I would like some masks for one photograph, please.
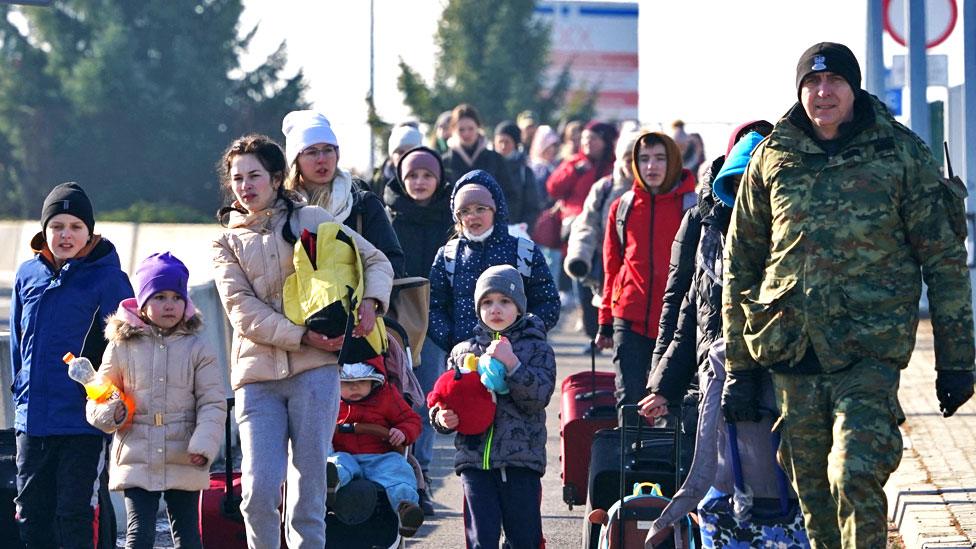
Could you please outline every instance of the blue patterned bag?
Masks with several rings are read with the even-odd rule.
[[[806,534],[802,514],[796,501],[788,499],[787,480],[781,468],[776,468],[779,491],[779,499],[753,499],[750,491],[743,480],[735,424],[728,424],[730,446],[736,494],[726,494],[712,487],[698,506],[702,548],[729,549],[773,548],[780,549],[810,549],[810,544]],[[778,447],[778,439],[772,447]]]

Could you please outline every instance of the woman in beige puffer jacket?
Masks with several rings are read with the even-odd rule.
[[[266,136],[250,135],[238,139],[227,149],[221,164],[225,188],[234,196],[225,233],[214,242],[215,283],[234,332],[231,356],[231,381],[235,396],[235,412],[241,434],[242,509],[250,548],[276,549],[280,544],[282,484],[287,482],[285,509],[287,546],[297,548],[325,546],[326,457],[331,453],[331,443],[339,406],[339,382],[337,354],[342,344],[342,336],[330,339],[291,322],[283,313],[283,289],[286,278],[293,273],[294,240],[306,229],[315,233],[320,223],[336,221],[328,212],[316,206],[309,206],[282,188],[288,165],[279,146]],[[364,293],[355,336],[371,331],[376,316],[387,309],[394,271],[385,256],[360,235],[348,230],[359,251],[363,265]]]

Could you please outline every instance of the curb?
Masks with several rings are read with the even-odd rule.
[[[972,549],[976,544],[965,533],[953,508],[957,504],[965,507],[968,522],[976,522],[976,506],[970,501],[958,501],[962,499],[972,499],[976,494],[976,489],[957,488],[943,489],[931,482],[929,473],[920,455],[913,446],[910,435],[902,429],[904,448],[903,456],[899,467],[890,477],[884,488],[887,498],[889,520],[894,523],[907,549]],[[962,498],[954,497],[961,494]]]

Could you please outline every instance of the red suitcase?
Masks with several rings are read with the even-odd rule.
[[[231,437],[231,417],[234,399],[230,397],[227,401],[227,417],[225,423],[225,433],[224,450],[225,470],[219,473],[211,473],[210,488],[201,492],[199,510],[199,526],[203,548],[246,548],[247,544],[244,520],[240,512],[241,496],[240,472],[233,472],[233,459]]]
[[[560,420],[561,451],[560,458],[564,502],[572,509],[574,505],[581,505],[586,502],[591,448],[594,434],[598,430],[617,426],[614,391],[614,374],[610,372],[596,372],[595,367],[595,347],[591,342],[591,371],[574,374],[564,380],[561,387]]]

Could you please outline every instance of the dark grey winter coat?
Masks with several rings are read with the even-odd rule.
[[[507,467],[525,467],[544,475],[546,464],[546,448],[547,437],[545,409],[555,388],[556,367],[554,351],[547,343],[545,324],[530,312],[501,333],[511,342],[514,353],[522,364],[505,378],[510,391],[507,395],[498,395],[494,423],[488,431],[479,435],[456,435],[455,473],[459,474],[463,470],[472,468],[489,469],[503,469]],[[492,340],[494,333],[480,322],[472,339],[458,344],[453,349],[448,360],[448,370],[460,364],[466,354],[482,355]],[[435,417],[438,409],[431,409],[431,418]]]

